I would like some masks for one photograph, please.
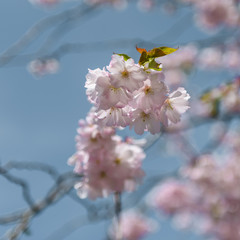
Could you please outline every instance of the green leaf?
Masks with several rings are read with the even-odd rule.
[[[158,47],[160,48],[155,48],[149,51],[149,56],[156,57],[154,58],[158,57],[161,57],[172,53],[176,51],[177,49],[178,51],[178,49],[166,47]]]
[[[124,60],[126,61],[131,58],[127,55],[125,54],[121,54],[113,53],[119,55],[119,56],[123,56]]]
[[[156,59],[152,59],[149,63],[148,68],[153,69],[158,71],[162,71],[162,68],[160,68],[160,64],[159,64],[154,60]]]
[[[147,55],[147,52],[142,52],[142,53],[139,60],[139,64],[142,65],[143,65],[149,61],[149,59]]]
[[[145,63],[150,63],[152,60],[153,59],[167,55],[172,53],[176,51],[177,49],[174,48],[164,47],[153,48],[152,50],[146,51],[146,49],[144,49],[136,47],[137,51],[141,53],[140,59],[139,60],[139,64],[142,65],[147,64]]]

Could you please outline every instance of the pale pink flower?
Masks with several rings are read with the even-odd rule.
[[[97,117],[99,121],[102,124],[106,126],[119,127],[119,126],[124,127],[125,127],[128,125],[129,125],[130,120],[128,112],[126,108],[122,108],[112,107],[112,108],[105,110],[99,110],[97,113]]]
[[[88,160],[88,156],[89,156],[86,152],[82,151],[79,151],[73,155],[69,158],[67,163],[72,166],[74,166],[75,164],[74,171],[74,172],[79,173],[81,173],[83,170],[83,164],[87,162]]]
[[[147,112],[137,109],[139,110],[136,110],[131,113],[131,117],[133,120],[133,121],[130,125],[131,129],[134,125],[134,129],[137,134],[141,135],[145,132],[143,131],[148,131],[153,134],[159,133],[160,131],[160,123],[156,116],[153,112]]]
[[[169,122],[172,123],[176,123],[180,121],[181,115],[189,109],[189,103],[188,101],[190,98],[189,94],[188,94],[184,88],[178,88],[178,89],[170,94],[167,100],[166,99],[158,114],[158,116],[161,122],[166,126],[168,126]]]
[[[142,162],[142,161],[145,157],[145,155],[141,148],[137,147],[139,146],[132,145],[125,143],[119,143],[116,147],[113,154],[114,156],[114,160],[112,163],[112,170],[114,174],[113,178],[114,180],[114,187],[115,191],[119,191],[120,192],[124,191],[128,191],[130,192],[136,189],[137,184],[140,183],[141,179],[145,176],[145,174],[141,168]]]
[[[105,70],[105,69],[102,70],[98,68],[94,70],[88,69],[89,72],[88,73],[86,76],[85,89],[86,87],[86,93],[88,97],[88,100],[92,103],[97,103],[98,92],[96,90],[96,83],[99,78],[107,78],[108,80],[108,74]]]
[[[111,84],[117,88],[122,87],[126,89],[131,92],[138,89],[143,86],[143,81],[146,80],[146,75],[143,70],[139,65],[134,63],[134,60],[130,58],[126,62],[123,57],[124,56],[120,56],[116,54],[112,56],[112,60],[107,68],[110,73],[111,83]]]
[[[106,110],[112,107],[122,107],[126,105],[132,98],[131,94],[126,91],[121,87],[116,87],[111,84],[110,78],[98,78],[96,82],[96,88],[97,94],[96,105],[99,109],[103,109]]]
[[[150,79],[152,78],[148,79],[144,82],[144,86],[140,89],[139,90],[134,97],[133,101],[129,104],[135,108],[145,110],[143,111],[148,111],[156,108],[161,107],[166,98],[168,91],[167,87],[163,81],[158,81],[158,79]]]

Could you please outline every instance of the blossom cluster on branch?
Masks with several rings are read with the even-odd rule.
[[[68,163],[75,166],[74,172],[84,175],[83,180],[75,185],[79,196],[83,198],[87,197],[91,199],[95,199],[98,197],[105,197],[115,192],[132,191],[134,190],[145,174],[141,167],[141,163],[145,156],[145,155],[142,149],[136,145],[123,141],[120,136],[116,135],[114,129],[110,127],[102,127],[95,123],[96,118],[92,109],[87,117],[85,121],[80,119],[79,123],[78,134],[76,138],[76,146],[77,150],[75,154],[69,159]]]
[[[158,58],[168,54],[169,49],[164,47],[154,49],[148,52],[144,49],[138,50],[141,54],[140,61],[136,64],[133,59],[125,55],[119,54],[114,54],[110,63],[106,70],[105,68],[101,69],[90,70],[86,77],[87,80],[85,85],[89,101],[95,105],[96,109],[96,116],[99,124],[104,126],[119,127],[124,127],[128,126],[133,127],[137,134],[143,134],[145,130],[154,134],[160,132],[160,123],[167,127],[170,123],[176,123],[180,121],[181,116],[189,107],[188,101],[190,97],[184,88],[180,87],[176,90],[171,92],[166,84],[164,75],[160,63],[158,63]],[[171,49],[170,52],[176,51]]]

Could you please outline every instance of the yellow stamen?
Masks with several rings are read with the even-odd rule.
[[[123,78],[128,78],[129,76],[129,74],[127,70],[125,70],[121,73]]]
[[[120,165],[121,161],[121,159],[117,158],[114,160],[114,162],[116,165]]]
[[[121,88],[117,88],[113,86],[110,86],[110,90],[115,92],[115,93]]]
[[[153,89],[149,86],[145,86],[144,91],[144,92],[146,95],[149,94],[153,94],[154,93]]]
[[[143,112],[141,114],[142,121],[145,122],[150,116],[150,114],[145,114],[147,113]]]
[[[166,100],[167,107],[171,109],[172,111],[173,109],[173,105],[172,107],[171,103],[169,99]]]
[[[105,171],[101,171],[100,174],[100,178],[105,178],[106,176],[106,172]]]

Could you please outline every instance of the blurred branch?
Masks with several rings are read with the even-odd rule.
[[[96,11],[97,7],[86,7],[88,8],[83,9],[74,15],[66,19],[54,29],[40,48],[37,52],[36,54],[38,57],[46,55],[48,50],[53,44],[56,45],[56,44],[67,32],[71,31],[74,27],[75,26],[79,27],[78,19],[79,21],[81,16],[82,17],[86,16],[90,18],[90,14],[94,12],[96,16]],[[83,20],[82,18],[80,19]]]
[[[39,162],[25,162],[9,161],[11,162],[7,162],[3,167],[7,170],[15,169],[22,170],[35,170],[47,173],[49,175],[55,180],[56,180],[59,175],[59,174],[56,169],[52,166],[48,164]]]
[[[151,48],[166,45],[166,42],[162,42],[162,38],[165,34],[162,34],[156,37],[155,41],[147,41],[140,38],[124,39],[115,39],[103,41],[99,41],[90,43],[78,43],[80,42],[72,43],[65,43],[61,45],[56,49],[52,52],[47,53],[44,49],[44,51],[40,50],[34,53],[28,54],[24,54],[13,57],[15,58],[11,65],[8,65],[8,67],[12,67],[25,65],[29,62],[34,59],[41,58],[54,58],[59,59],[69,54],[77,54],[87,52],[105,51],[105,50],[117,48],[135,48],[136,45],[141,46],[145,48]],[[228,30],[224,30],[215,36],[207,38],[201,39],[197,39],[192,42],[201,48],[208,46],[212,44],[221,44],[228,40],[234,35],[231,34],[236,34],[236,32]],[[189,44],[189,42],[173,42],[168,44],[181,46]],[[156,43],[157,39],[161,39],[161,42]],[[0,58],[0,68],[1,66],[1,56]],[[45,55],[42,53],[45,52]]]
[[[72,21],[86,14],[90,11],[94,9],[94,7],[88,6],[84,4],[80,4],[79,6],[73,8],[41,20],[30,28],[20,39],[0,55],[0,67],[1,67],[7,64],[16,57],[16,55],[27,47],[31,43],[35,40],[45,31],[50,27],[54,26],[59,23],[68,21]]]
[[[27,230],[28,227],[31,220],[40,213],[42,212],[48,207],[52,205],[58,201],[64,196],[69,193],[69,192],[73,187],[75,183],[81,179],[81,176],[75,174],[71,172],[67,172],[59,176],[56,182],[51,188],[43,199],[40,201],[31,205],[31,207],[22,211],[17,214],[16,213],[1,217],[0,219],[0,223],[5,224],[11,222],[9,221],[19,222],[18,224],[7,233],[8,239],[9,239],[13,240],[18,238],[23,232]]]
[[[33,207],[34,201],[32,197],[31,198],[30,189],[28,183],[20,178],[14,176],[8,173],[7,170],[2,167],[0,167],[0,175],[1,175],[10,182],[20,186],[22,189],[22,194],[24,199],[29,206],[31,208]]]

